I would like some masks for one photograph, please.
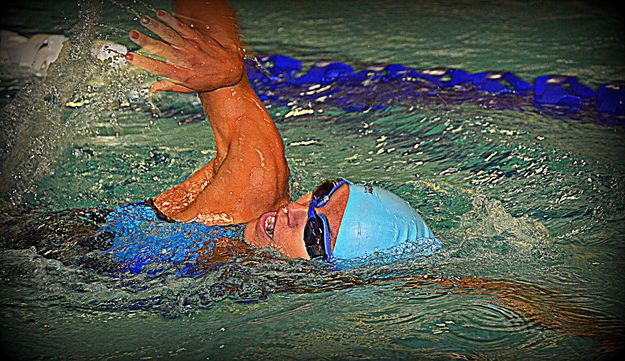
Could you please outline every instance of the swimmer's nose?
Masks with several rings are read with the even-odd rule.
[[[301,204],[301,203],[292,202],[282,208],[282,212],[286,213],[288,224],[291,227],[297,227],[301,224],[305,223],[307,220],[308,205]]]

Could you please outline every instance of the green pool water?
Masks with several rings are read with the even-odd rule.
[[[589,119],[550,116],[532,108],[524,111],[486,109],[479,104],[433,105],[403,103],[377,112],[350,112],[319,103],[309,113],[293,117],[289,106],[267,105],[284,139],[294,195],[305,193],[322,179],[339,175],[352,180],[374,182],[399,194],[418,210],[446,249],[435,257],[410,256],[380,260],[337,271],[310,261],[256,258],[222,266],[199,279],[131,277],[119,280],[60,264],[28,249],[2,249],[0,308],[2,349],[10,358],[67,360],[372,359],[376,360],[419,359],[519,360],[538,359],[611,359],[620,351],[623,326],[623,241],[625,237],[625,128]],[[10,174],[3,174],[3,189],[13,195],[2,211],[20,209],[42,217],[56,211],[84,207],[113,207],[152,196],[180,182],[211,158],[214,150],[207,122],[197,120],[201,108],[195,95],[147,94],[146,88],[154,78],[138,71],[106,68],[92,62],[87,51],[94,39],[108,39],[132,47],[126,36],[142,13],[171,8],[170,3],[106,1],[101,4],[61,2],[15,3],[2,12],[2,27],[27,35],[43,32],[63,33],[72,40],[71,52],[42,80],[3,66],[1,74],[3,141],[12,143]],[[625,52],[622,13],[608,6],[581,1],[476,2],[468,1],[316,1],[233,1],[247,47],[259,54],[284,54],[302,60],[306,68],[321,60],[342,61],[360,69],[379,63],[397,63],[417,68],[454,67],[469,71],[508,70],[528,80],[547,74],[574,76],[589,87],[623,79]],[[64,106],[69,99],[89,102],[75,109]]]

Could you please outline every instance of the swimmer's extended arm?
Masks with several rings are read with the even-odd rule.
[[[157,40],[135,31],[131,32],[130,39],[149,52],[167,60],[162,61],[131,53],[127,58],[129,62],[150,72],[165,78],[152,86],[151,91],[197,92],[200,98],[215,138],[216,154],[214,159],[181,184],[154,198],[155,205],[169,217],[181,221],[197,221],[211,225],[217,224],[244,223],[256,218],[262,213],[276,209],[289,201],[288,188],[289,171],[284,155],[282,140],[271,118],[251,87],[245,73],[236,22],[232,9],[223,1],[177,0],[174,5],[175,17],[159,10],[156,20],[142,21],[143,25],[159,36],[162,40]]]

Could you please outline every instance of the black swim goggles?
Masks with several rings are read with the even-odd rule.
[[[323,214],[317,214],[315,208],[323,207],[327,203],[334,192],[343,185],[351,183],[342,178],[329,179],[318,185],[312,195],[308,211],[308,219],[304,231],[304,240],[307,252],[311,259],[321,257],[325,261],[329,261],[333,259],[329,227],[327,219]]]

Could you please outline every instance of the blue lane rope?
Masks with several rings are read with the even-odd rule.
[[[255,62],[246,60],[246,69],[251,83],[261,100],[277,105],[288,105],[299,99],[305,101],[328,104],[350,111],[369,111],[383,109],[396,102],[425,100],[446,103],[477,102],[491,108],[523,109],[531,107],[552,115],[596,119],[603,122],[625,124],[625,82],[619,81],[603,84],[596,90],[582,83],[575,77],[556,75],[541,76],[530,82],[510,72],[502,71],[490,71],[474,73],[459,69],[442,68],[419,70],[399,64],[379,65],[358,72],[350,65],[339,62],[318,62],[302,74],[302,61],[283,55],[270,55],[257,58],[264,69],[260,69]]]

